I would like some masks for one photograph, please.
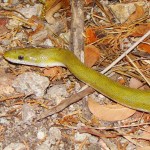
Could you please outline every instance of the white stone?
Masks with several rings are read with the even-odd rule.
[[[49,86],[49,79],[47,77],[41,76],[40,75],[33,72],[27,72],[18,76],[17,77],[13,82],[12,86],[14,87],[17,92],[25,93],[27,95],[33,94],[37,96],[38,97],[42,97],[45,93],[46,88]]]
[[[26,146],[24,144],[20,143],[12,143],[10,144],[3,149],[4,150],[26,150]]]
[[[148,6],[144,4],[146,3],[144,2],[140,1],[142,2],[138,2],[126,3],[127,4],[123,3],[119,3],[111,5],[109,5],[109,6],[113,13],[120,22],[120,23],[124,23],[130,16],[133,12],[135,12],[136,9],[135,4],[139,5],[140,6],[144,6],[142,7],[146,6],[146,7]]]
[[[96,144],[98,142],[98,138],[94,136],[90,135],[92,134],[85,133],[81,133],[77,132],[75,135],[75,141],[82,142],[87,138],[88,138],[89,142],[93,144]]]
[[[85,138],[89,137],[91,135],[87,133],[81,133],[77,132],[75,135],[75,141],[82,142],[86,139]]]
[[[50,39],[46,39],[43,44],[45,45],[43,46],[47,46],[52,47],[54,46],[51,40]]]
[[[26,122],[30,120],[35,116],[35,112],[33,108],[30,104],[25,103],[24,105],[23,103],[22,112],[22,118],[24,122]]]
[[[55,144],[58,140],[61,140],[61,136],[62,138],[61,133],[61,132],[58,128],[54,127],[51,127],[49,131],[49,136],[51,144]]]
[[[36,150],[50,150],[49,146],[45,144],[43,144],[38,146],[37,145]]]
[[[39,130],[38,129],[37,137],[40,141],[41,140],[45,138],[46,136],[46,130],[47,129],[43,128]]]
[[[41,14],[43,5],[41,4],[34,4],[33,6],[29,5],[26,5],[26,7],[20,8],[16,11],[18,11],[23,14],[26,18],[31,18],[33,16],[40,16]]]
[[[56,104],[59,104],[60,103],[62,99],[66,98],[68,95],[69,97],[69,93],[67,92],[66,85],[65,84],[61,84],[59,85],[55,85],[52,87],[50,87],[47,91],[47,93],[45,97],[49,99],[55,100]]]

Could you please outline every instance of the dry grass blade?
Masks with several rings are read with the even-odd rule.
[[[150,31],[149,31],[136,42],[126,51],[119,57],[107,67],[101,72],[103,74],[107,72],[109,70],[123,58],[129,53],[140,43],[146,38],[150,35]]]

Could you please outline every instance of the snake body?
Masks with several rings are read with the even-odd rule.
[[[146,112],[150,112],[150,91],[148,90],[142,90],[134,89],[124,86],[120,85],[120,84],[113,81],[107,77],[90,68],[86,67],[71,51],[65,49],[53,48],[48,49],[42,48],[28,48],[26,49],[20,49],[7,51],[4,55],[5,59],[13,63],[15,63],[43,67],[64,66],[68,68],[74,76],[83,82],[94,88],[96,90],[109,98],[121,104],[134,109]]]

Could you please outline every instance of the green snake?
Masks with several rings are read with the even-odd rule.
[[[13,63],[29,65],[43,67],[63,66],[68,68],[73,75],[80,80],[85,83],[92,87],[99,92],[111,99],[121,104],[130,108],[146,112],[150,112],[150,91],[146,90],[141,90],[129,88],[118,83],[113,81],[104,75],[103,75],[92,69],[87,67],[70,51],[65,49],[53,48],[46,49],[44,48],[28,48],[24,49],[16,49],[8,51],[4,53],[4,58],[9,61]]]

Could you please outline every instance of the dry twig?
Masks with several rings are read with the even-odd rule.
[[[88,88],[84,90],[79,93],[77,93],[68,98],[67,98],[61,102],[61,103],[56,106],[53,107],[49,110],[43,113],[39,116],[38,116],[36,120],[37,120],[37,121],[47,117],[48,116],[52,115],[63,110],[64,109],[68,106],[76,102],[77,102],[84,97],[94,92],[94,91],[95,90],[90,87],[88,87]]]

